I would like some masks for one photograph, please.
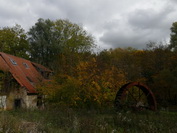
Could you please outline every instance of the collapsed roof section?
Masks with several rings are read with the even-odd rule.
[[[1,52],[0,53],[0,70],[4,71],[5,72],[10,72],[12,75],[21,86],[26,88],[29,95],[30,94],[36,94],[37,92],[35,86],[38,83],[45,80],[49,80],[48,79],[50,73],[51,75],[52,71],[45,67],[39,64],[31,62],[31,61],[21,58],[11,55]]]

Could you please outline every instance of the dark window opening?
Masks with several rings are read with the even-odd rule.
[[[46,79],[50,79],[50,75],[49,77],[50,73],[45,71],[41,71],[41,75]]]
[[[41,74],[43,78],[48,79],[50,79],[52,75],[53,75],[51,71],[46,71],[43,69],[35,65],[33,65],[37,71]]]
[[[34,85],[34,83],[31,78],[27,76],[26,78],[27,78],[31,85]]]
[[[39,108],[42,107],[43,103],[42,100],[42,96],[38,96],[37,99],[37,105]]]
[[[21,108],[21,99],[15,99],[14,102],[14,108],[17,109]]]
[[[26,78],[32,83],[33,81],[27,76]]]

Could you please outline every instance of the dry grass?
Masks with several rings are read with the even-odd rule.
[[[39,110],[26,110],[6,111],[0,113],[0,132],[5,133],[99,133],[157,133],[177,133],[177,113],[175,112],[162,111],[156,112],[145,111],[143,112],[138,112],[124,111],[116,112],[112,109],[101,110],[88,110],[78,109],[62,108],[57,109],[50,109],[41,111]]]

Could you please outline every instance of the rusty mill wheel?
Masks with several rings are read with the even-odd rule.
[[[138,82],[133,82],[126,84],[120,88],[118,92],[117,93],[115,100],[115,106],[117,110],[122,109],[130,109],[143,110],[147,109],[155,111],[157,107],[156,105],[156,101],[154,96],[151,90],[146,86]]]

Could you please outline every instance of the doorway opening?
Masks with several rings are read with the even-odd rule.
[[[17,109],[21,108],[21,99],[15,99],[14,101],[14,105],[15,109]]]

